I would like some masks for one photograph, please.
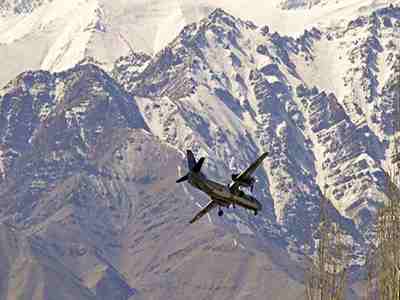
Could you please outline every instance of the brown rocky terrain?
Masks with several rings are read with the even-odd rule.
[[[234,228],[212,214],[212,224],[206,219],[190,227],[187,222],[198,208],[193,201],[194,194],[202,204],[207,201],[204,195],[175,184],[179,167],[183,169],[186,163],[181,153],[149,133],[139,111],[135,111],[135,101],[116,86],[113,80],[95,66],[83,65],[67,72],[54,75],[40,72],[23,74],[3,90],[0,102],[3,114],[10,115],[1,124],[6,171],[0,190],[1,226],[0,260],[2,264],[1,299],[189,299],[262,299],[298,299],[302,293],[301,270],[273,241],[259,241],[255,235],[242,235]],[[43,77],[50,82],[43,86]]]

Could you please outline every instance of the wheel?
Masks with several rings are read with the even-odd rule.
[[[223,211],[220,209],[218,212],[218,216],[221,216],[219,217],[223,216]]]
[[[258,211],[256,209],[254,212],[255,217],[258,213]]]

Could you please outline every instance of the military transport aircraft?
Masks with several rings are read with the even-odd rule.
[[[223,213],[221,207],[229,207],[231,204],[234,208],[236,204],[248,209],[253,210],[255,215],[262,209],[262,204],[252,196],[244,193],[239,187],[250,187],[252,191],[255,181],[255,180],[251,175],[258,167],[268,154],[267,152],[263,154],[243,172],[239,174],[232,174],[232,181],[229,185],[224,185],[208,179],[204,174],[200,172],[203,163],[205,159],[204,157],[200,158],[197,162],[192,151],[187,149],[187,158],[189,173],[177,180],[177,183],[187,181],[194,187],[206,193],[212,200],[190,221],[191,224],[195,222],[215,207],[219,207],[218,215],[222,217]]]

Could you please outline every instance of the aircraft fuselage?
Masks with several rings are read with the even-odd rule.
[[[239,190],[237,193],[232,193],[228,186],[219,183],[208,179],[203,173],[199,172],[190,172],[188,178],[189,183],[194,187],[206,193],[212,199],[218,203],[218,205],[226,207],[237,204],[245,208],[253,210],[256,212],[262,209],[261,203],[253,197]]]

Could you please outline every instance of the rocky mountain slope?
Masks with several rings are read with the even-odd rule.
[[[326,194],[331,201],[328,213],[346,234],[346,240],[354,249],[352,260],[355,269],[363,263],[365,252],[373,234],[372,222],[376,208],[385,198],[383,172],[392,158],[393,117],[396,94],[396,69],[399,65],[400,7],[393,5],[381,6],[377,4],[348,22],[340,22],[331,27],[313,27],[296,38],[274,32],[267,26],[261,27],[218,9],[200,21],[186,26],[171,42],[154,56],[134,51],[117,59],[109,73],[95,65],[103,66],[100,57],[88,58],[64,72],[28,71],[11,80],[0,92],[0,220],[4,225],[1,229],[0,259],[7,264],[6,275],[21,267],[22,274],[0,283],[7,287],[1,296],[7,299],[17,299],[20,285],[27,295],[51,300],[53,295],[67,299],[200,299],[259,299],[268,295],[267,299],[297,299],[303,295],[302,283],[304,263],[303,255],[312,253],[318,240],[316,233],[322,194]],[[228,183],[231,174],[243,169],[262,152],[269,151],[270,155],[256,173],[258,179],[255,194],[265,208],[257,218],[242,209],[227,209],[223,218],[218,218],[213,212],[196,224],[187,227],[187,221],[207,200],[204,195],[185,185],[176,185],[175,180],[187,169],[183,151],[188,148],[205,157],[204,172],[216,179]],[[73,292],[51,289],[52,282],[65,277]],[[57,276],[53,278],[51,266],[56,266]],[[40,274],[40,280],[31,280],[32,274]],[[13,249],[25,249],[15,257]],[[358,297],[349,289],[349,299]],[[8,240],[16,240],[9,246],[4,246]],[[357,280],[356,271],[349,279]],[[45,5],[35,11],[44,11]]]
[[[150,299],[160,299],[168,296],[174,299],[198,299],[204,297],[215,299],[230,297],[259,297],[266,294],[277,299],[297,298],[302,295],[301,270],[273,240],[260,239],[252,230],[253,226],[240,218],[232,211],[226,211],[227,219],[218,220],[214,215],[193,227],[187,227],[188,219],[199,209],[195,202],[205,203],[207,199],[204,195],[175,184],[178,169],[187,167],[182,153],[153,135],[143,117],[136,100],[127,94],[113,79],[94,65],[80,65],[66,72],[55,74],[40,71],[23,73],[2,90],[0,101],[2,117],[0,124],[3,151],[2,158],[4,172],[0,191],[0,219],[3,224],[0,257],[7,267],[2,272],[2,299],[16,299],[22,294],[33,299]],[[61,290],[56,280],[65,281]]]
[[[367,17],[360,17],[341,28],[324,32],[314,28],[297,39],[285,37],[236,18],[218,9],[199,24],[187,26],[176,39],[150,61],[136,58],[136,67],[131,71],[126,67],[133,58],[128,56],[126,64],[118,62],[114,71],[115,77],[129,91],[138,97],[138,104],[154,134],[181,149],[191,145],[208,155],[208,166],[218,176],[224,177],[215,166],[218,160],[229,162],[234,161],[230,168],[243,169],[246,161],[267,149],[272,153],[266,163],[262,181],[267,183],[260,193],[270,211],[268,219],[274,219],[290,233],[305,242],[312,234],[314,221],[318,214],[318,205],[322,190],[330,198],[338,213],[351,223],[347,229],[357,241],[357,232],[368,240],[371,220],[378,203],[385,198],[382,188],[384,184],[382,168],[391,159],[390,138],[393,133],[393,105],[395,97],[394,65],[400,60],[395,56],[399,10],[396,6],[378,10]],[[139,76],[136,71],[138,67],[144,69]],[[333,48],[339,53],[332,56]]]

